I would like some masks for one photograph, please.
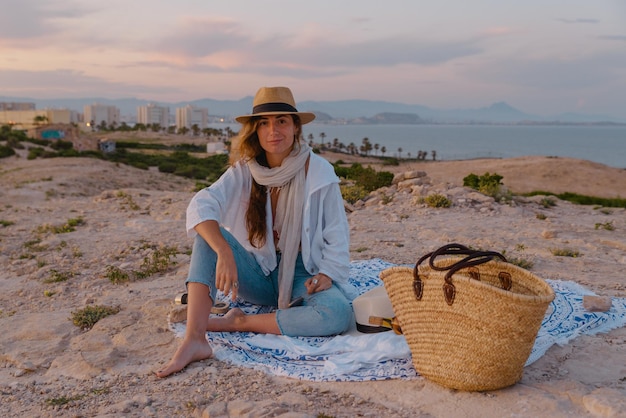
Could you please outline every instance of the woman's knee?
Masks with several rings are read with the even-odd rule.
[[[318,313],[321,321],[326,325],[327,335],[333,335],[342,333],[349,329],[353,318],[352,309],[350,304],[342,294],[340,298],[335,298],[330,304],[321,304],[316,306],[315,309]]]

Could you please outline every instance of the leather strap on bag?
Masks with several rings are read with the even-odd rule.
[[[471,278],[476,280],[480,280],[480,275],[477,266],[498,258],[507,263],[506,259],[502,254],[492,251],[484,251],[472,250],[460,244],[454,243],[443,246],[436,250],[421,257],[415,265],[413,273],[414,278],[413,285],[413,289],[417,300],[421,300],[423,293],[423,284],[422,280],[419,276],[419,267],[427,258],[429,261],[429,265],[433,270],[440,271],[447,271],[444,280],[443,289],[444,297],[448,305],[452,305],[454,301],[456,293],[456,289],[452,281],[452,275],[462,269],[468,269],[468,273]],[[449,266],[441,267],[435,265],[435,258],[444,255],[466,255],[466,257],[455,263]],[[501,283],[501,287],[506,290],[510,289],[512,284],[510,274],[502,271],[498,276]]]

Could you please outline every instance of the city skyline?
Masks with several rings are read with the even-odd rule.
[[[201,99],[234,100],[253,95],[260,85],[286,85],[292,88],[298,102],[358,99],[416,104],[438,108],[478,108],[502,101],[528,113],[548,115],[570,112],[607,115],[626,120],[626,4],[618,1],[567,1],[510,3],[481,0],[469,3],[458,1],[435,2],[395,1],[383,5],[376,0],[340,2],[319,1],[310,5],[277,0],[261,3],[246,1],[212,3],[203,1],[151,2],[140,0],[131,3],[114,0],[101,4],[86,4],[70,0],[4,0],[5,9],[11,12],[0,15],[0,96],[42,99],[94,97],[113,99],[132,97],[153,101],[177,102]]]

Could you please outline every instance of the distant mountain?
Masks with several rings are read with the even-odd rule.
[[[539,116],[527,114],[519,110],[512,107],[504,102],[498,102],[490,106],[477,109],[460,109],[443,111],[439,119],[450,121],[482,122],[486,121],[504,123],[508,123],[529,120],[539,121],[543,119]]]
[[[614,118],[607,115],[595,114],[588,114],[574,113],[570,112],[556,115],[555,116],[546,118],[548,120],[561,122],[566,123],[585,123],[610,122],[619,123],[619,121]]]
[[[620,120],[604,115],[595,115],[572,113],[566,113],[549,117],[544,117],[523,112],[504,102],[498,102],[486,107],[471,109],[436,109],[421,105],[415,105],[382,101],[360,100],[343,100],[339,101],[304,101],[297,104],[301,111],[315,112],[317,116],[316,122],[323,123],[520,123],[546,123],[550,122],[575,123],[609,122],[626,124],[626,120]],[[97,103],[117,106],[120,110],[123,120],[133,120],[136,116],[138,107],[153,103],[169,107],[172,116],[176,108],[191,105],[208,108],[210,117],[223,117],[230,121],[235,116],[251,112],[253,98],[248,96],[238,100],[225,100],[203,99],[184,102],[163,102],[133,98],[110,99],[100,98],[86,98],[72,99],[64,98],[43,100],[30,98],[0,97],[0,101],[35,102],[37,109],[50,108],[67,108],[82,113],[85,105]]]

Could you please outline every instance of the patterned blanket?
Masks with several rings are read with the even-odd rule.
[[[418,376],[411,362],[411,353],[403,336],[388,332],[373,334],[363,334],[354,330],[346,334],[333,337],[292,337],[247,333],[210,332],[206,335],[213,348],[216,359],[236,365],[261,370],[269,374],[311,381],[358,381],[414,378]],[[536,362],[554,344],[564,345],[579,335],[606,332],[626,325],[626,298],[613,298],[612,308],[606,312],[587,312],[582,305],[583,296],[595,294],[574,282],[546,280],[554,288],[556,296],[547,312],[526,365]],[[381,270],[395,265],[378,259],[356,261],[351,264],[350,281],[363,293],[377,286],[383,285],[378,276]],[[248,314],[270,312],[271,308],[241,303],[235,303]],[[184,322],[169,325],[179,338],[184,336],[185,326]]]

